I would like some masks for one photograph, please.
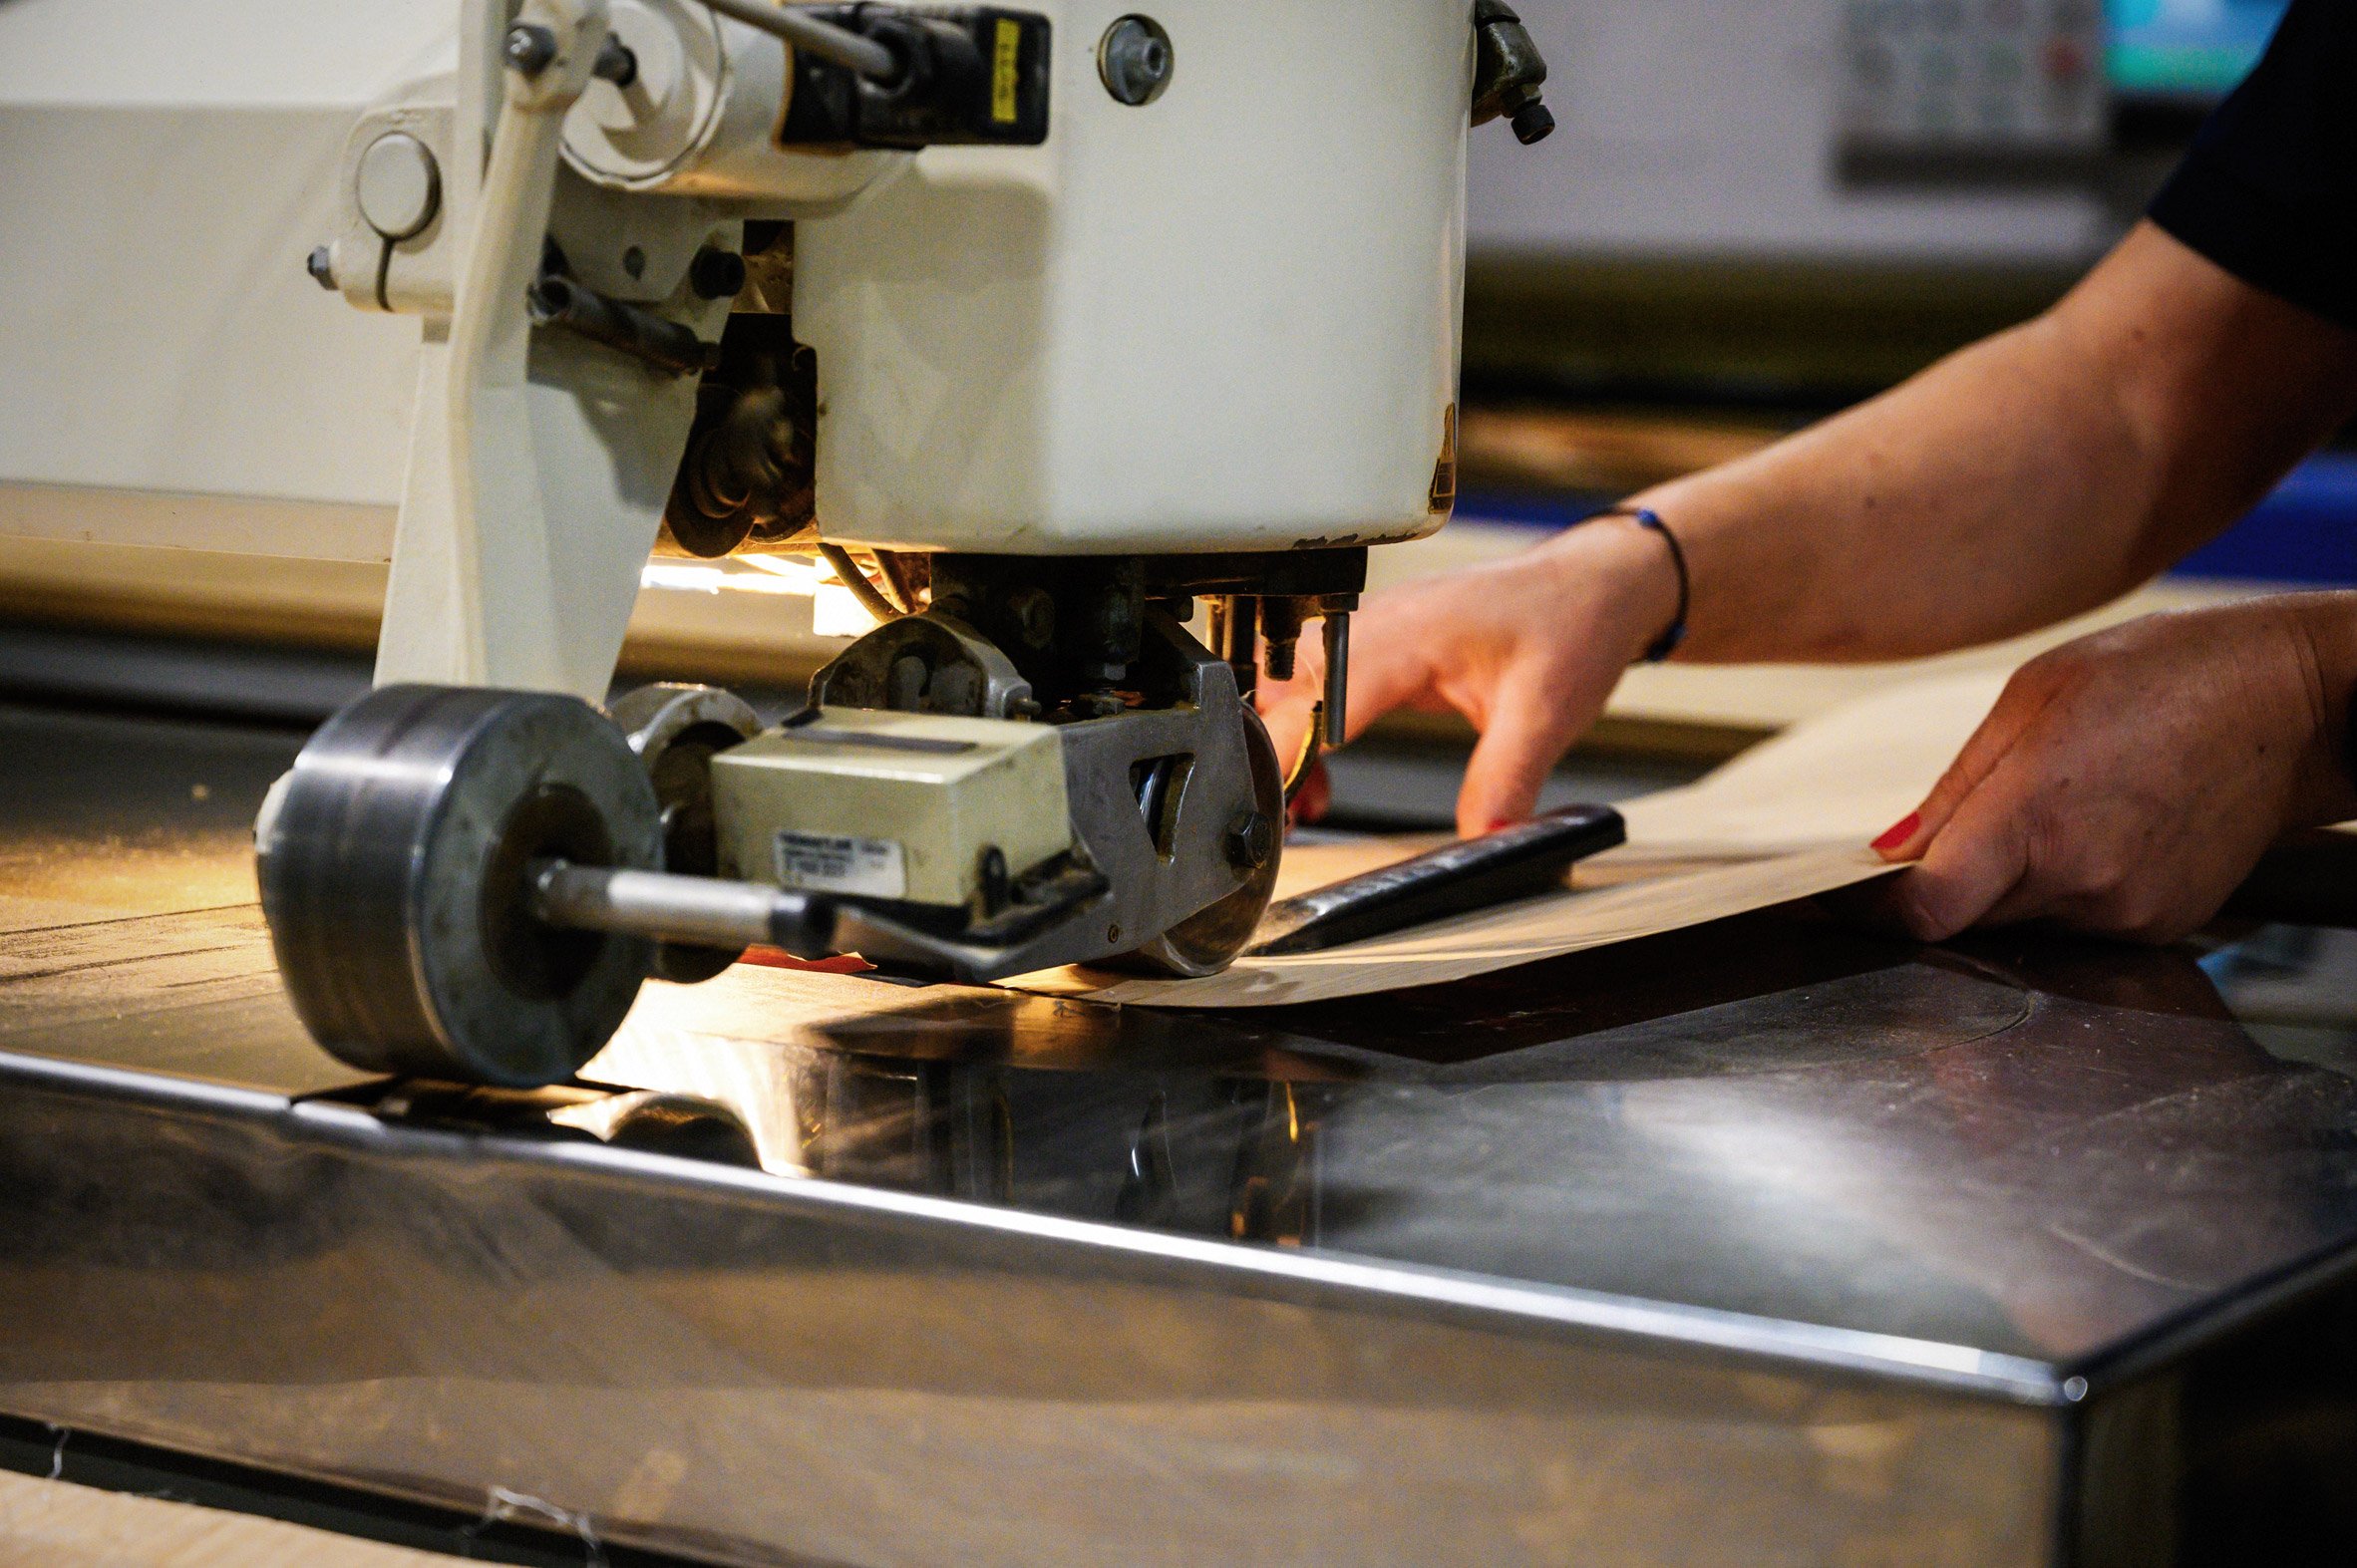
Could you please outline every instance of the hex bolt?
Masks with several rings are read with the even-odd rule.
[[[717,247],[708,247],[699,251],[692,260],[689,273],[690,286],[699,297],[708,300],[733,298],[743,290],[746,282],[747,269],[742,255]]]
[[[322,244],[313,248],[306,257],[305,268],[310,277],[324,289],[333,292],[339,287],[333,274],[332,247]]]
[[[1274,832],[1269,819],[1261,812],[1249,809],[1240,813],[1227,828],[1222,842],[1228,862],[1240,871],[1256,870],[1266,865],[1274,847]]]
[[[558,42],[552,29],[536,24],[520,23],[507,30],[503,47],[503,57],[508,68],[527,78],[535,77],[554,60],[558,51]]]
[[[1166,30],[1150,18],[1131,14],[1118,19],[1103,36],[1098,51],[1099,76],[1109,93],[1120,103],[1133,107],[1144,106],[1160,96],[1169,83],[1175,64],[1175,51]]]

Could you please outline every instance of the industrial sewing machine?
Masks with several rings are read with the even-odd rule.
[[[756,0],[468,0],[455,64],[378,103],[352,130],[341,170],[342,227],[310,255],[312,276],[362,310],[421,314],[427,330],[374,691],[321,728],[256,824],[262,897],[287,987],[316,1038],[354,1066],[516,1085],[563,1078],[600,1049],[648,975],[700,980],[760,941],[809,957],[846,951],[972,980],[1079,962],[1208,974],[1235,957],[1271,896],[1289,778],[1342,722],[1348,623],[1371,545],[1428,534],[1452,507],[1467,125],[1506,115],[1525,143],[1546,134],[1542,62],[1498,0],[1268,6],[1172,0],[1150,16],[1079,3],[1002,7],[788,6]],[[820,553],[880,622],[816,677],[808,709],[765,733],[745,703],[713,688],[652,687],[600,712],[649,550],[704,558],[742,551]],[[1323,625],[1327,696],[1301,759],[1278,759],[1250,703],[1257,670],[1285,678],[1307,621]]]
[[[278,967],[343,1066],[313,1051],[233,894],[244,822],[294,742],[255,724],[195,723],[125,674],[137,713],[86,713],[69,683],[6,704],[0,894],[12,961],[0,983],[0,1465],[144,1490],[212,1488],[464,1554],[522,1503],[568,1532],[523,1543],[550,1560],[592,1541],[717,1561],[1025,1563],[1152,1554],[1212,1561],[2346,1563],[2357,1339],[2357,1074],[2345,933],[2277,927],[2202,953],[2085,947],[2026,931],[1922,953],[1784,910],[1439,989],[1234,1019],[814,977],[678,993],[575,1083],[526,1091],[405,1079],[547,1079],[599,1042],[645,973],[694,976],[756,936],[972,975],[1073,958],[1217,964],[1264,895],[1274,775],[1245,685],[1355,588],[1357,549],[1438,523],[1456,317],[1457,164],[1471,100],[1527,112],[1495,11],[1423,0],[1228,5],[968,15],[918,48],[899,10],[827,11],[795,50],[705,6],[444,15],[447,0],[10,0],[0,13],[0,524],[17,533],[396,562],[381,690],[322,733],[263,824]],[[622,620],[649,553],[826,546],[881,624],[821,679],[817,716],[766,735],[724,694],[666,689],[606,702]],[[969,93],[904,136],[864,110],[866,42]],[[1004,18],[1018,132],[995,131]]]

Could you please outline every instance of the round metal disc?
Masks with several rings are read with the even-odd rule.
[[[1273,894],[1281,859],[1281,838],[1285,812],[1282,772],[1273,745],[1258,714],[1247,707],[1243,710],[1245,744],[1256,809],[1268,820],[1276,838],[1266,859],[1241,886],[1117,961],[1118,967],[1184,978],[1215,974],[1226,968],[1248,943]]]
[[[566,1079],[609,1040],[635,998],[652,954],[643,940],[550,928],[530,916],[525,871],[538,858],[648,870],[661,867],[661,830],[653,787],[619,730],[571,696],[401,685],[383,688],[347,707],[318,732],[272,790],[255,828],[263,907],[289,997],[313,1036],[338,1059],[363,1070],[522,1087]]]

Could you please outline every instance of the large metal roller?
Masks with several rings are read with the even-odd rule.
[[[298,1013],[323,1047],[362,1070],[519,1086],[565,1079],[600,1049],[627,1013],[653,963],[653,943],[634,935],[560,928],[533,916],[530,872],[543,862],[652,871],[663,866],[659,803],[644,767],[616,726],[571,696],[399,685],[377,691],[344,710],[317,733],[272,791],[256,827],[260,889],[282,975]]]

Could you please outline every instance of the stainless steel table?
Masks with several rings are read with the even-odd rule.
[[[746,968],[699,990],[658,989],[578,1086],[514,1096],[367,1080],[316,1054],[287,1011],[238,879],[240,822],[300,738],[286,732],[10,710],[0,725],[0,1412],[473,1512],[491,1505],[616,1541],[722,1562],[1447,1562],[1965,1564],[2349,1561],[2357,1519],[2357,936],[2280,925],[2159,954],[2020,936],[1929,951],[1868,940],[1792,909],[1429,992],[1273,1013],[1183,1016]]]

